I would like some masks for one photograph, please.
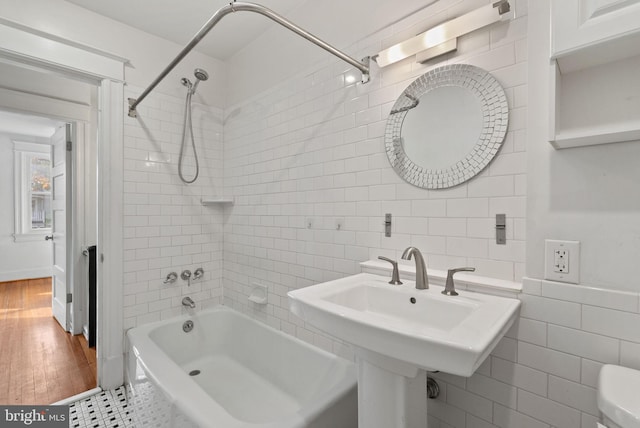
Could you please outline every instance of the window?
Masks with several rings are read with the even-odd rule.
[[[52,195],[50,146],[45,144],[14,142],[15,164],[14,174],[15,180],[15,231],[14,235],[15,241],[38,240],[44,235],[51,232],[52,220],[52,212],[51,205]]]
[[[31,205],[31,230],[42,229],[51,229],[51,186],[50,155],[29,155],[30,167],[29,175],[30,173]]]

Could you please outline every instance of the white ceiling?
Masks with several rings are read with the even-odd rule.
[[[207,20],[220,8],[229,4],[229,0],[108,0],[66,0],[69,2],[146,32],[182,45],[186,45]],[[196,50],[220,60],[227,60],[243,47],[258,37],[272,25],[277,25],[267,18],[256,14],[236,13],[226,17],[219,22],[207,37],[198,44]],[[260,4],[273,10],[281,15],[286,15],[304,2],[300,0],[260,0]]]
[[[0,133],[16,134],[23,135],[46,138],[51,137],[57,128],[64,123],[46,118],[9,112],[0,110]]]

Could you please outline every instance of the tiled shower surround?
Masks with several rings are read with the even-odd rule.
[[[219,196],[222,191],[222,111],[197,103],[197,93],[193,99],[193,128],[200,165],[200,176],[194,184],[186,185],[178,179],[178,166],[185,100],[159,94],[151,94],[139,108],[139,119],[125,117],[124,164],[124,304],[125,328],[170,317],[182,313],[181,299],[188,294],[200,308],[221,302],[222,290],[222,234],[223,208],[219,206],[202,206],[201,198]],[[205,270],[204,278],[191,281],[191,285],[179,278],[175,283],[168,285],[162,284],[168,273],[175,272],[179,275],[185,268],[192,272],[200,266]],[[183,169],[185,178],[191,179],[195,171],[190,139]],[[129,87],[125,97],[136,97],[141,88]]]
[[[495,25],[460,38],[458,52],[420,65],[406,60],[380,71],[374,64],[371,83],[360,85],[349,80],[360,76],[332,57],[238,105],[219,110],[197,105],[194,122],[203,168],[199,182],[185,187],[176,176],[184,99],[154,94],[140,106],[141,121],[125,120],[125,324],[126,328],[182,312],[180,297],[190,294],[200,306],[222,302],[288,333],[347,358],[353,357],[349,347],[304,324],[288,311],[287,291],[359,272],[359,262],[382,255],[397,259],[409,244],[420,248],[431,268],[474,266],[480,275],[520,282],[524,275],[526,228],[527,1],[515,1],[516,20]],[[441,397],[411,411],[429,413],[429,428],[593,428],[598,414],[595,400],[597,373],[602,363],[616,363],[640,369],[640,311],[640,295],[525,278],[520,318],[474,376],[467,379],[440,373],[433,375],[441,386]],[[452,189],[433,191],[415,188],[401,180],[389,166],[383,143],[386,118],[396,98],[413,79],[438,65],[464,62],[489,70],[505,88],[510,108],[509,133],[496,159],[476,178]],[[442,0],[344,50],[356,57],[367,56],[443,21],[487,3],[479,0]],[[180,280],[169,287],[161,283],[167,273],[201,266],[208,272],[204,280],[189,287]],[[507,215],[507,245],[495,245],[495,213]],[[268,305],[257,305],[247,300],[254,283],[268,285]],[[234,206],[202,207],[201,196],[233,196]],[[384,213],[393,214],[393,237],[384,237]],[[137,88],[130,88],[132,96],[140,92]]]

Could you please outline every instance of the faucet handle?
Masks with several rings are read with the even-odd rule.
[[[461,268],[449,269],[448,272],[446,281],[445,288],[442,292],[442,294],[453,296],[457,296],[459,294],[455,290],[453,275],[458,272],[464,271],[471,272],[475,271],[475,268],[471,267],[465,267]]]
[[[189,286],[190,286],[190,282],[191,280],[192,274],[190,270],[183,270],[180,276],[182,280],[183,280],[187,281],[188,285]]]
[[[193,273],[193,279],[196,280],[197,280],[203,277],[204,275],[204,270],[202,267],[198,267]]]
[[[389,280],[389,284],[395,285],[399,285],[404,284],[400,281],[399,274],[398,265],[397,261],[387,258],[388,257],[379,256],[378,259],[386,261],[391,263],[393,267],[392,278],[390,282]]]
[[[176,272],[172,272],[168,274],[163,282],[165,284],[169,284],[173,283],[177,280],[178,276]]]

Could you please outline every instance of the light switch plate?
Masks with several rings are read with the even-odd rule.
[[[572,283],[576,284],[579,283],[580,257],[580,241],[545,240],[545,279],[556,281]]]

